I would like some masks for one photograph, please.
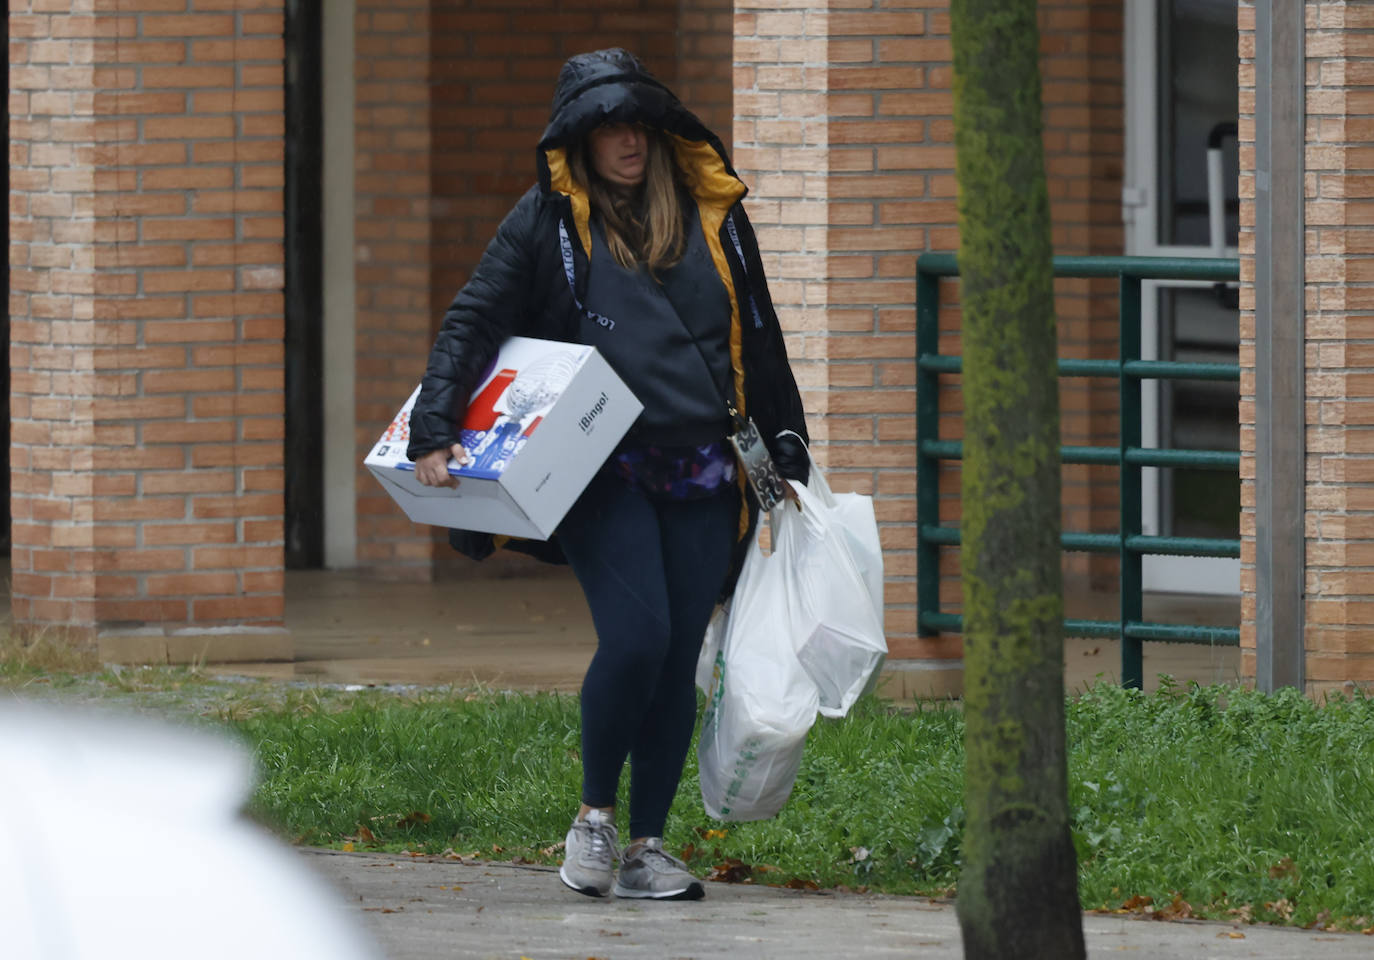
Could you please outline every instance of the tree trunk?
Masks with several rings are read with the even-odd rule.
[[[1005,960],[1085,957],[1075,859],[1069,828],[1064,714],[1058,385],[1049,210],[1041,136],[1041,90],[1036,0],[951,0],[963,333],[964,450],[962,468],[962,547],[966,736],[966,828],[957,904],[966,958]]]

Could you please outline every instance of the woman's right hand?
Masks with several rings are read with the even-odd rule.
[[[459,485],[459,480],[448,472],[448,461],[452,458],[462,465],[467,463],[469,459],[467,452],[461,444],[454,444],[448,449],[440,448],[422,456],[415,462],[415,473],[419,482],[427,486],[441,486],[455,488]]]

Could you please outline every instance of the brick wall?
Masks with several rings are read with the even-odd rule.
[[[275,625],[282,619],[282,158],[282,17],[279,3],[124,3],[124,13],[103,12],[110,5],[18,0],[10,4],[11,320],[14,621],[60,626],[85,639],[120,623]]]
[[[953,660],[962,654],[958,637],[917,638],[915,603],[915,262],[917,253],[939,239],[943,225],[954,221],[953,130],[945,105],[953,76],[949,67],[923,62],[932,40],[948,33],[947,14],[927,4],[879,0],[869,9],[832,10],[829,16],[830,99],[828,318],[829,465],[838,485],[873,491],[885,552],[888,641],[892,659]]]
[[[502,3],[477,4],[452,0],[435,0],[432,27],[432,101],[430,115],[433,150],[431,185],[434,240],[431,305],[434,325],[480,257],[501,219],[536,178],[534,147],[547,124],[557,73],[568,55],[599,47],[622,46],[638,54],[661,80],[673,87],[676,80],[676,5],[660,0],[641,0],[634,9],[598,12],[590,4],[571,12],[562,4],[547,2],[514,10]]]
[[[677,25],[676,76],[675,93],[711,129],[720,137],[733,156],[734,89],[733,78],[733,43],[734,3],[730,0],[680,0]]]
[[[1240,265],[1239,316],[1239,362],[1242,373],[1239,402],[1241,505],[1240,531],[1241,541],[1241,583],[1242,603],[1240,632],[1241,674],[1250,677],[1256,676],[1256,650],[1255,490],[1254,375],[1255,353],[1254,271],[1255,235],[1254,171],[1255,167],[1255,23],[1253,3],[1240,0],[1238,12],[1239,41],[1238,96],[1239,225],[1238,248]],[[1343,157],[1334,158],[1343,165]]]
[[[1118,0],[1040,0],[1042,86],[1046,172],[1051,203],[1053,250],[1058,255],[1118,255],[1125,252],[1121,205],[1125,127],[1122,6]],[[1081,359],[1116,359],[1118,292],[1116,280],[1057,280],[1056,305],[1060,356]],[[1114,445],[1119,441],[1117,383],[1098,379],[1069,379],[1061,382],[1061,437],[1068,445]],[[1065,531],[1110,531],[1119,528],[1118,470],[1112,467],[1064,465],[1062,475]],[[1120,564],[1115,557],[1091,554],[1070,554],[1065,557],[1065,575],[1096,589],[1116,590]]]
[[[889,606],[889,639],[895,657],[946,659],[961,656],[957,637],[915,637],[914,531],[914,473],[894,468],[914,462],[914,302],[915,257],[921,251],[958,249],[948,4],[939,0],[917,5],[879,2],[869,10],[846,9],[830,15],[831,163],[831,313],[844,309],[845,332],[833,331],[829,344],[832,402],[870,404],[873,425],[849,422],[861,445],[871,435],[882,445],[873,478],[888,529]],[[1118,4],[1092,0],[1043,0],[1040,10],[1045,154],[1056,254],[1121,254],[1124,246],[1120,204],[1124,141],[1121,13]],[[1056,302],[1062,356],[1112,357],[1116,356],[1116,288],[1112,282],[1059,281]],[[1116,387],[1092,381],[1065,381],[1060,394],[1064,443],[1086,445],[1116,442]],[[1078,531],[1112,529],[1118,524],[1115,470],[1071,466],[1064,469],[1064,527]],[[1065,557],[1066,573],[1090,578],[1095,587],[1114,584],[1115,561],[1079,554]],[[942,290],[942,351],[958,353],[957,283],[946,282]],[[951,463],[942,476],[944,523],[957,523],[959,472]],[[942,437],[961,436],[957,378],[948,378]],[[957,551],[943,551],[947,603],[959,603]],[[874,368],[870,381],[849,358],[858,356]],[[857,391],[871,399],[842,396]]]

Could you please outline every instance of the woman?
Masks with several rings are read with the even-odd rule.
[[[805,481],[809,462],[803,447],[783,430],[806,436],[802,407],[766,284],[756,242],[740,202],[747,190],[732,169],[720,142],[626,50],[612,49],[574,56],[560,70],[552,117],[537,149],[538,181],[503,221],[477,268],[446,313],[412,416],[409,453],[421,483],[452,486],[447,460],[466,460],[456,425],[482,372],[506,337],[518,335],[595,345],[645,406],[640,418],[546,543],[512,542],[507,546],[571,565],[585,592],[599,643],[582,686],[583,801],[567,836],[561,879],[585,895],[669,899],[700,899],[703,885],[662,848],[665,821],[680,778],[695,720],[694,670],[705,628],[716,601],[729,594],[757,518],[758,504],[737,469],[728,437],[748,417],[756,423],[782,476]],[[630,761],[630,844],[620,853],[614,811],[620,774]],[[454,546],[479,560],[493,551],[493,537],[453,530]]]

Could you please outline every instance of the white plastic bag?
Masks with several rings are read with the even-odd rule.
[[[820,712],[827,717],[843,717],[860,695],[887,652],[884,627],[865,580],[849,548],[849,538],[838,517],[805,484],[791,482],[803,510],[787,509],[779,530],[778,553],[787,556],[786,572],[790,579],[788,593],[793,599],[790,630],[797,658],[817,689]]]
[[[830,525],[841,533],[865,584],[878,621],[882,624],[885,615],[883,554],[872,497],[854,492],[839,494],[833,493],[822,471],[812,458],[808,490],[813,493],[827,512]]]
[[[716,608],[707,626],[699,656],[695,677],[696,686],[707,696],[711,695],[716,674],[716,661],[723,644],[725,628],[728,621],[730,602],[726,603]]]
[[[807,447],[810,470],[807,488],[820,502],[827,514],[827,522],[840,532],[863,579],[879,622],[884,621],[884,580],[882,547],[872,497],[857,493],[834,494],[824,474]],[[793,436],[806,447],[801,437],[793,431],[784,431],[783,434]]]
[[[708,630],[705,658],[710,655],[712,679],[698,744],[700,789],[707,815],[720,820],[762,820],[777,814],[790,794],[800,763],[807,732],[814,722],[818,705],[818,692],[795,656],[790,628],[792,603],[787,558],[777,549],[765,556],[755,538],[742,569],[718,645]],[[774,510],[774,517],[784,511],[797,511],[786,503]]]

